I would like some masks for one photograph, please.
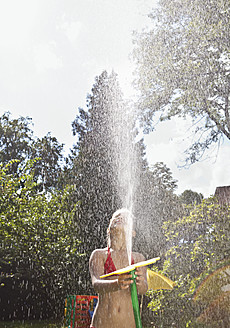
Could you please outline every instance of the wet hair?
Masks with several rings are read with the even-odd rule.
[[[122,216],[125,219],[129,217],[130,215],[133,219],[134,217],[131,212],[127,209],[126,208],[123,208],[119,209],[113,213],[112,218],[110,220],[109,226],[107,230],[107,244],[109,248],[111,246],[110,229],[112,222],[114,219],[120,217],[118,216]]]

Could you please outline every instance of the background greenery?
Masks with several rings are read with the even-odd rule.
[[[36,320],[30,321],[29,320],[25,322],[16,321],[14,322],[0,322],[0,328],[31,328],[29,327],[38,328],[63,328],[63,323],[54,321],[46,320],[38,321],[34,321]]]
[[[204,309],[206,304],[194,304],[193,299],[194,292],[204,278],[222,263],[227,263],[230,257],[229,232],[230,208],[227,204],[221,207],[215,198],[203,199],[203,195],[187,189],[180,195],[176,194],[177,182],[172,176],[170,169],[163,163],[156,163],[151,167],[147,164],[143,139],[137,139],[140,118],[145,131],[152,130],[156,111],[160,114],[161,120],[169,119],[174,116],[191,116],[198,125],[194,132],[194,140],[185,157],[185,163],[190,164],[200,159],[213,143],[218,143],[223,137],[229,139],[229,72],[230,68],[229,47],[229,1],[166,1],[160,0],[157,9],[149,14],[154,24],[154,29],[135,36],[136,47],[134,53],[137,63],[136,87],[142,92],[132,125],[127,125],[131,106],[123,99],[116,73],[103,72],[96,78],[91,93],[87,96],[85,109],[79,108],[72,124],[72,131],[77,140],[69,154],[63,156],[63,146],[51,133],[41,138],[34,137],[32,119],[27,117],[12,118],[8,111],[0,117],[0,317],[9,326],[8,320],[62,318],[64,310],[64,300],[67,294],[92,294],[88,265],[89,256],[95,248],[106,246],[106,231],[111,215],[122,203],[117,167],[126,154],[113,152],[118,146],[131,148],[136,155],[136,172],[137,181],[134,202],[135,227],[138,232],[133,247],[149,258],[161,255],[161,261],[155,269],[167,275],[177,283],[172,291],[150,291],[144,299],[143,322],[145,326],[168,327],[203,327],[196,319]],[[128,126],[129,143],[121,132],[116,134],[112,146],[109,136],[114,135],[114,127],[125,132]],[[110,122],[111,114],[123,112],[122,116],[116,114]],[[226,323],[218,321],[217,326]]]

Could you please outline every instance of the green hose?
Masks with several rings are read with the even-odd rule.
[[[131,296],[133,309],[134,315],[135,320],[136,328],[142,328],[141,317],[140,318],[139,304],[137,294],[136,279],[135,270],[137,269],[135,269],[131,271],[133,282],[130,286],[131,290]]]

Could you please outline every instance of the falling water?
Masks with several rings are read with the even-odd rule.
[[[131,264],[132,242],[133,218],[132,214],[134,205],[134,198],[136,182],[137,176],[136,178],[134,174],[135,166],[135,153],[134,146],[128,148],[131,144],[130,136],[127,135],[126,144],[119,150],[122,154],[124,159],[119,167],[118,174],[118,181],[120,188],[117,192],[120,192],[120,197],[122,201],[122,207],[128,209],[126,220],[125,230],[126,238],[126,244],[129,261],[129,264]],[[130,131],[126,131],[127,134]],[[125,148],[126,152],[123,152]]]
[[[130,211],[127,218],[127,223],[125,231],[126,237],[126,244],[128,257],[129,261],[129,264],[131,264],[132,245],[132,236],[133,224],[132,211],[132,207],[128,209]]]
[[[124,101],[116,104],[116,110],[113,110],[110,114],[110,130],[111,128],[110,142],[113,148],[114,157],[113,166],[114,176],[117,177],[117,193],[119,197],[122,208],[128,209],[126,220],[127,224],[125,229],[126,235],[126,242],[129,264],[131,264],[132,241],[133,219],[132,212],[133,214],[135,192],[138,179],[137,168],[137,160],[135,142],[135,113],[129,104],[125,104]]]

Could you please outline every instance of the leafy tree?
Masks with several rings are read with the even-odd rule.
[[[63,302],[67,294],[78,293],[78,284],[79,260],[82,255],[79,251],[80,242],[77,233],[77,223],[74,219],[78,204],[73,202],[73,186],[67,186],[62,192],[44,193],[38,194],[33,174],[33,162],[28,162],[18,177],[9,173],[14,160],[4,166],[0,165],[0,239],[1,299],[0,317],[3,319],[39,318],[60,316],[63,312]]]
[[[195,320],[204,309],[204,304],[196,305],[192,299],[197,286],[208,276],[212,269],[218,267],[222,262],[229,261],[230,249],[229,239],[230,240],[229,228],[230,207],[226,205],[222,206],[216,203],[215,199],[211,198],[203,201],[197,206],[190,206],[190,214],[179,219],[174,223],[168,222],[164,225],[166,236],[173,246],[168,250],[164,264],[163,273],[168,275],[172,280],[176,281],[177,285],[172,291],[149,292],[152,299],[150,306],[154,312],[154,319],[157,325],[161,325],[164,327],[171,327],[174,325],[177,327],[204,327]],[[220,322],[217,326],[221,326]]]
[[[192,144],[187,150],[187,164],[200,160],[206,150],[220,141],[224,137],[230,139],[229,97],[230,55],[229,57],[230,41],[229,35],[230,29],[229,1],[220,0],[197,0],[193,1],[187,0],[160,0],[157,7],[149,16],[153,23],[153,28],[136,36],[136,48],[133,53],[137,64],[137,74],[136,85],[140,92],[140,100],[139,104],[143,123],[147,131],[153,128],[154,114],[158,112],[161,120],[167,120],[173,117],[192,117],[195,127],[193,131],[194,136]]]
[[[14,174],[17,172],[17,169],[20,162],[29,158],[31,151],[32,144],[33,140],[33,132],[31,129],[32,120],[28,117],[21,117],[17,119],[10,119],[10,113],[6,111],[0,118],[0,162],[5,164],[9,161],[15,159],[20,160],[12,163],[11,169]]]
[[[180,196],[180,200],[183,204],[187,205],[191,204],[200,204],[202,201],[204,197],[203,196],[201,193],[198,193],[191,190],[185,190]]]
[[[78,213],[80,225],[80,233],[83,239],[84,250],[87,255],[86,261],[82,264],[83,268],[82,272],[85,283],[85,290],[91,286],[88,269],[88,259],[92,251],[96,248],[106,246],[106,230],[113,212],[123,206],[129,207],[134,198],[136,182],[139,174],[138,167],[142,166],[142,141],[135,142],[136,133],[135,124],[135,119],[130,118],[131,111],[128,105],[124,102],[117,78],[117,75],[113,72],[109,75],[105,70],[100,76],[96,78],[92,89],[92,93],[87,97],[87,110],[79,108],[79,113],[73,123],[73,133],[78,138],[78,140],[72,151],[69,174],[70,174],[70,181],[76,185],[77,198],[81,200]],[[139,161],[135,159],[138,150]]]
[[[39,185],[39,189],[48,189],[56,187],[60,188],[65,184],[63,180],[63,168],[62,161],[63,157],[62,153],[63,149],[63,144],[60,144],[56,138],[52,137],[50,133],[42,138],[37,138],[33,143],[33,148],[31,156],[40,160],[36,161],[35,170],[35,176]]]
[[[62,176],[62,164],[63,154],[62,156],[63,144],[58,143],[58,140],[49,133],[41,139],[33,136],[33,130],[31,129],[32,119],[27,117],[20,117],[17,119],[11,119],[9,111],[0,117],[0,163],[8,164],[8,161],[17,159],[9,168],[13,174],[19,174],[19,169],[26,165],[28,159],[40,158],[36,162],[34,176],[38,184],[37,186],[40,190],[55,187],[60,187],[64,184]]]
[[[138,216],[137,225],[138,237],[136,241],[137,244],[142,244],[141,249],[147,258],[158,256],[163,256],[169,247],[166,240],[162,226],[165,221],[174,222],[176,218],[180,215],[183,210],[178,198],[175,193],[177,186],[177,181],[173,179],[170,169],[162,162],[159,162],[142,172],[142,176],[140,180],[141,183],[139,200],[140,204],[137,216]]]

